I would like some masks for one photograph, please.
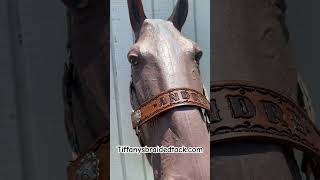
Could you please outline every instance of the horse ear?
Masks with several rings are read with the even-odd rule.
[[[135,33],[135,34],[137,38],[140,32],[141,27],[143,23],[146,18],[141,0],[127,0],[128,7],[129,11],[130,20],[132,28]]]
[[[168,20],[172,22],[173,22],[174,26],[180,31],[181,31],[182,27],[184,24],[186,20],[188,13],[188,0],[178,0],[176,5],[174,9],[172,14],[171,15]]]

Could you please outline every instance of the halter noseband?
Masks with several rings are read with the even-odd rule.
[[[204,94],[197,91],[193,89],[187,88],[176,88],[172,89],[169,89],[162,92],[160,94],[145,102],[137,108],[131,113],[132,125],[138,135],[139,131],[139,127],[150,120],[159,115],[159,114],[177,107],[184,106],[195,106],[207,110],[205,111],[210,111],[210,103]]]

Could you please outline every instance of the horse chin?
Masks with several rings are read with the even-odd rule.
[[[180,175],[167,175],[162,178],[160,179],[163,180],[194,180],[189,177]]]
[[[143,143],[147,146],[163,146],[167,147],[172,146],[179,147],[183,146],[188,147],[203,147],[204,151],[203,153],[173,153],[151,154],[147,156],[150,163],[154,170],[155,179],[164,179],[168,180],[171,179],[188,180],[186,179],[208,180],[210,176],[210,149],[209,136],[206,124],[203,120],[203,116],[199,108],[193,107],[178,107],[161,114],[157,119],[150,121],[142,126],[143,136]]]

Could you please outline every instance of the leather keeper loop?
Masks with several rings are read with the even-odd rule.
[[[176,88],[174,89],[170,89],[163,92],[151,99],[144,103],[138,108],[132,112],[131,116],[132,124],[133,128],[135,129],[161,113],[176,107],[183,106],[196,106],[205,109],[209,111],[210,109],[210,104],[206,97],[201,93],[195,90],[187,88]]]
[[[273,143],[287,144],[308,153],[314,154],[320,157],[320,132],[309,118],[306,112],[302,109],[290,99],[278,93],[268,89],[255,86],[246,82],[236,81],[223,81],[221,82],[212,82],[210,90],[211,94],[210,107],[211,105],[210,122],[210,135],[211,143],[240,140],[252,140],[267,141]]]

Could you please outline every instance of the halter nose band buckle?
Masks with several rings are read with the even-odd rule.
[[[135,127],[136,134],[137,136],[140,132],[139,127],[139,124],[141,120],[141,111],[139,110],[134,111],[132,112],[133,118],[136,124],[138,124],[138,126]]]
[[[136,123],[137,123],[138,125],[141,120],[141,111],[139,110],[135,110],[137,111],[133,111],[133,115]]]

